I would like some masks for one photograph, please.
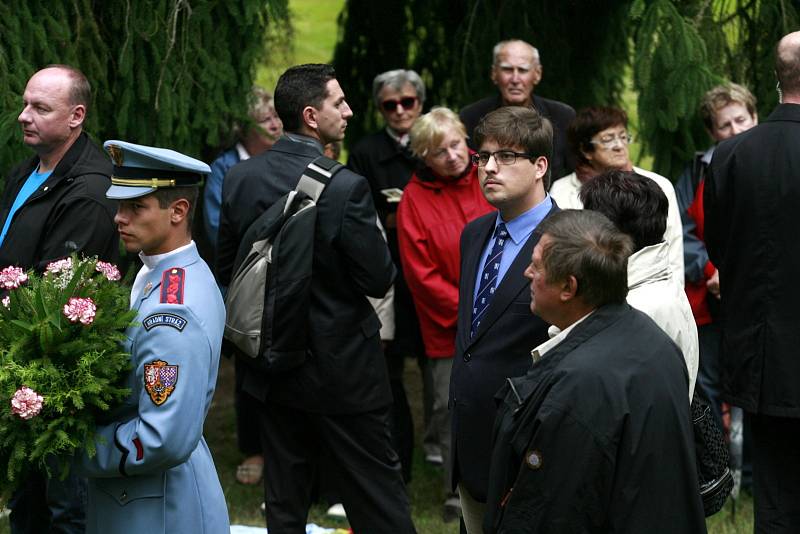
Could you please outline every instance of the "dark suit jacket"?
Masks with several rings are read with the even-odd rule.
[[[391,285],[396,272],[384,240],[377,226],[377,217],[366,179],[345,168],[335,175],[319,198],[315,238],[310,310],[311,351],[303,365],[293,370],[268,376],[255,372],[247,373],[243,387],[253,397],[317,413],[354,413],[370,411],[387,405],[392,401],[379,336],[380,323],[366,296],[383,297]],[[307,164],[322,153],[322,146],[311,138],[293,135],[294,141],[284,136],[267,152],[237,164],[228,173],[224,182],[218,245],[217,271],[221,284],[228,285],[240,238],[257,216],[295,187]]]
[[[573,172],[575,167],[575,160],[567,141],[567,130],[570,124],[575,117],[575,110],[570,106],[561,102],[544,98],[533,94],[533,106],[540,114],[551,122],[553,127],[553,153],[550,163],[551,174],[550,183],[561,177]],[[474,146],[472,136],[475,128],[483,116],[503,106],[501,97],[497,95],[477,101],[463,108],[460,113],[460,117],[466,128],[470,146],[476,151],[479,147]]]
[[[474,288],[481,254],[494,230],[497,212],[492,212],[473,221],[466,226],[461,235],[461,277],[455,354],[451,377],[449,402],[452,419],[452,431],[453,484],[462,483],[476,500],[486,501],[491,450],[491,437],[496,411],[494,397],[507,377],[523,376],[531,365],[531,350],[546,340],[548,325],[530,311],[530,296],[529,281],[522,275],[530,262],[532,251],[539,239],[539,233],[534,231],[519,252],[503,278],[474,337],[470,338]],[[558,210],[555,204],[550,213]]]
[[[387,197],[380,192],[384,189],[393,188],[404,189],[415,170],[421,164],[411,155],[410,150],[404,150],[384,129],[360,140],[351,151],[348,160],[348,168],[365,177],[370,185],[374,203],[380,219],[385,229],[389,249],[398,271],[394,290],[395,336],[387,348],[387,355],[401,357],[424,354],[424,350],[416,311],[411,294],[403,277],[396,225],[390,227],[387,223],[387,216],[396,213],[399,203],[387,203]]]
[[[403,150],[389,135],[385,129],[363,138],[354,146],[348,157],[348,167],[358,174],[364,176],[370,185],[376,209],[385,226],[387,214],[396,212],[398,203],[388,203],[386,198],[380,191],[384,189],[393,188],[404,189],[414,172],[419,166],[419,162],[411,155],[410,150]]]
[[[719,144],[715,151],[705,185],[705,239],[710,257],[719,270],[724,318],[721,367],[723,398],[747,411],[782,417],[800,417],[800,358],[797,351],[800,344],[800,285],[796,281],[800,268],[800,243],[797,230],[800,223],[800,104],[780,104],[763,123]]]

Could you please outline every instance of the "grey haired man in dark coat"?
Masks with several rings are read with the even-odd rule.
[[[649,317],[627,305],[627,259],[634,245],[604,215],[588,210],[566,210],[551,215],[538,227],[542,235],[525,275],[531,282],[531,311],[552,325],[551,339],[532,350],[532,367],[524,377],[510,378],[498,394],[499,410],[495,427],[487,513],[484,523],[486,532],[519,532],[560,533],[593,532],[694,534],[706,532],[703,508],[699,493],[691,418],[687,400],[688,376],[680,350]]]

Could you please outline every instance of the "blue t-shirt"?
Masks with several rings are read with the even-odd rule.
[[[0,245],[1,247],[11,223],[16,212],[28,199],[47,179],[51,175],[53,170],[42,173],[37,172],[38,166],[29,176],[18,193],[6,219],[0,234]]]

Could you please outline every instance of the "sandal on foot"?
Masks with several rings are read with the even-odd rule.
[[[259,462],[246,462],[237,466],[236,473],[236,480],[240,483],[246,485],[255,485],[261,482],[263,474],[263,463]]]

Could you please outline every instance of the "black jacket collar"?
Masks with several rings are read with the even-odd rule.
[[[70,180],[85,174],[102,174],[110,178],[110,174],[102,172],[102,166],[98,166],[97,157],[93,157],[95,151],[87,150],[87,146],[91,141],[86,133],[82,132],[67,151],[39,190],[34,193],[29,200],[34,200],[43,194],[51,190],[64,179]],[[41,159],[37,156],[30,159],[20,167],[10,179],[9,186],[19,189],[27,178],[39,165]],[[108,170],[112,169],[109,158]]]
[[[779,104],[773,111],[766,120],[769,122],[778,121],[787,121],[800,122],[800,104],[792,104],[787,103],[783,104]]]
[[[286,132],[273,146],[273,149],[277,148],[280,150],[295,153],[299,152],[306,153],[315,157],[324,153],[324,149],[323,144],[317,139],[312,137],[296,133],[290,133]]]
[[[631,306],[625,302],[618,304],[608,304],[594,310],[592,314],[575,327],[564,340],[550,351],[540,360],[533,365],[526,375],[520,377],[508,379],[509,389],[515,392],[516,399],[522,405],[541,380],[546,376],[545,369],[552,369],[559,364],[564,357],[585,342],[631,311]],[[503,398],[502,390],[496,395],[498,400]]]

